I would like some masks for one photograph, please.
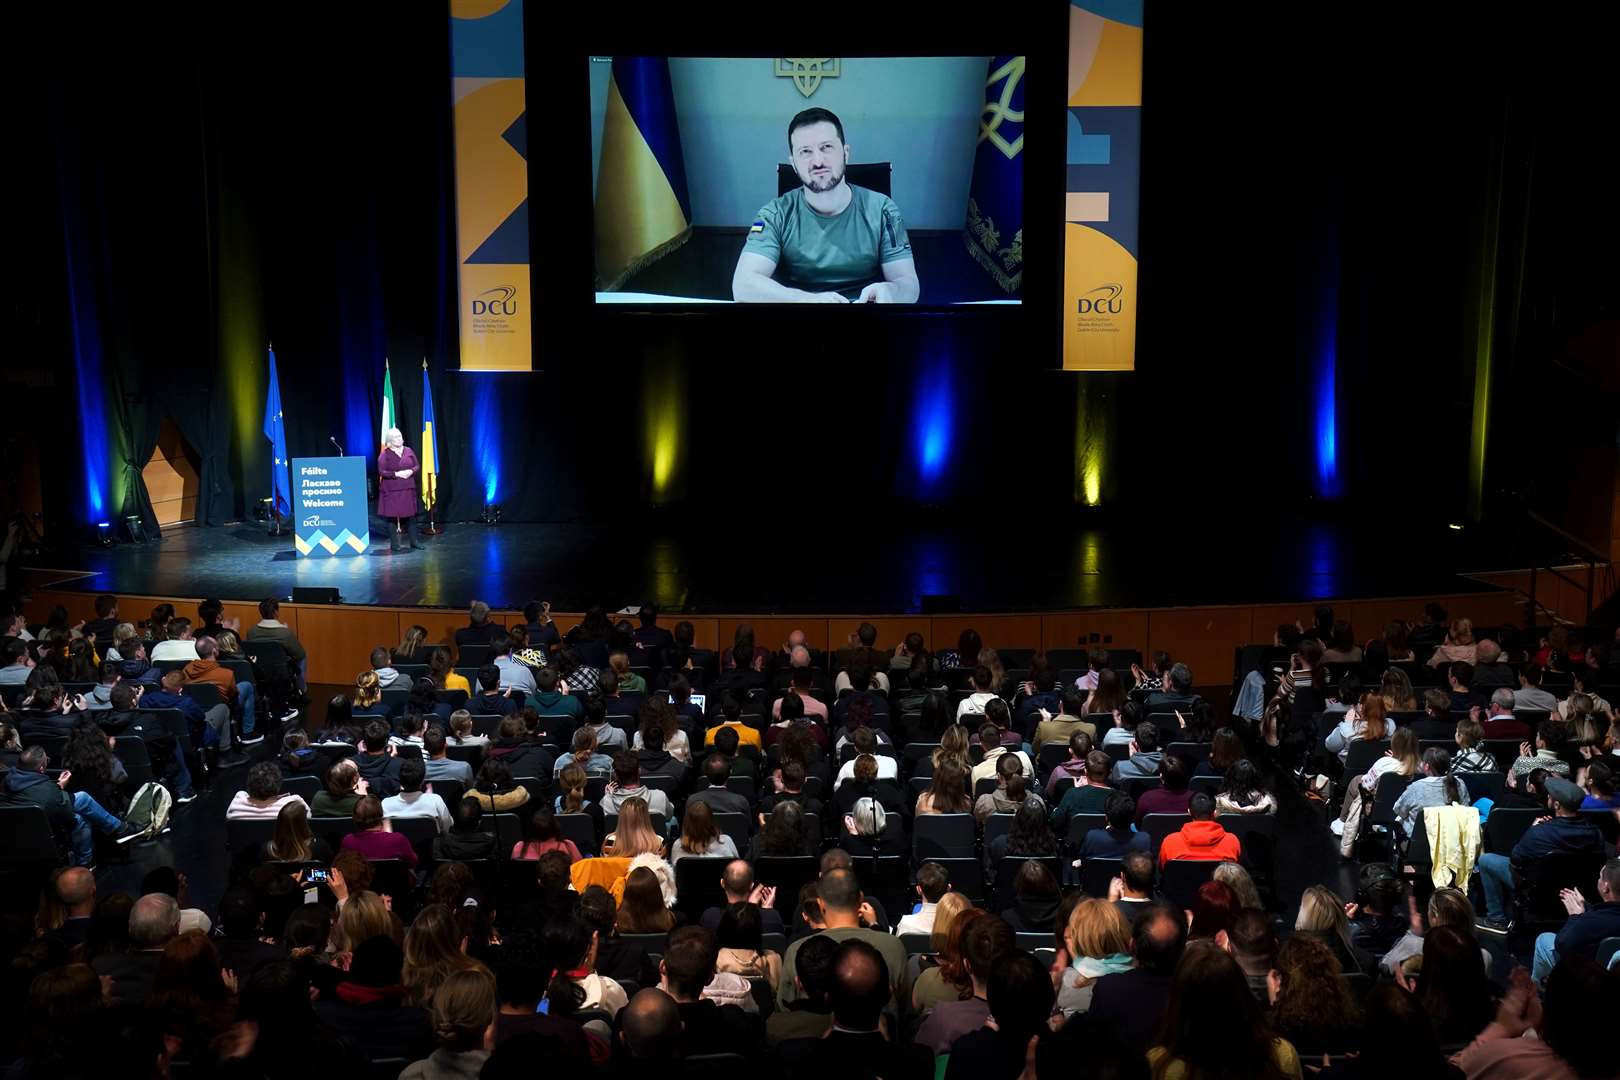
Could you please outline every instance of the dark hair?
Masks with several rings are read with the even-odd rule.
[[[833,979],[829,996],[835,1021],[839,1026],[858,1031],[876,1030],[881,1013],[891,999],[888,967],[881,954],[871,945],[858,939],[847,939],[838,945],[833,961]]]
[[[1014,950],[998,958],[990,969],[987,980],[987,998],[992,1015],[996,1017],[1001,1039],[1009,1039],[1023,1046],[1034,1035],[1046,1032],[1048,1018],[1055,1002],[1055,988],[1045,966],[1030,953]]]
[[[1008,836],[1007,851],[1008,855],[1027,855],[1042,856],[1056,854],[1056,845],[1052,832],[1047,825],[1044,805],[1036,799],[1025,799],[1014,815]]]
[[[1184,958],[1177,968],[1161,1026],[1159,1042],[1166,1050],[1168,1058],[1183,1061],[1188,1076],[1211,1077],[1261,1077],[1276,1080],[1283,1075],[1276,1061],[1272,1032],[1266,1017],[1236,962],[1223,950],[1209,941],[1188,947]]]
[[[1139,968],[1160,975],[1171,975],[1181,960],[1187,941],[1187,925],[1183,914],[1164,905],[1155,903],[1150,905],[1136,916],[1132,929],[1132,952]],[[1127,881],[1136,887],[1131,878],[1131,858],[1124,860]],[[1134,852],[1130,854],[1146,856],[1151,868],[1152,856],[1144,852]]]
[[[1214,799],[1203,790],[1195,793],[1189,798],[1188,811],[1191,818],[1195,820],[1209,820],[1213,818],[1215,806]]]
[[[1107,797],[1104,808],[1108,827],[1122,832],[1129,831],[1135,820],[1136,803],[1133,797],[1124,791],[1115,791]]]
[[[762,938],[762,915],[759,905],[744,902],[738,902],[729,905],[722,914],[715,933],[716,943],[719,948],[760,949]]]
[[[421,791],[425,780],[426,771],[424,762],[419,758],[405,758],[401,760],[398,778],[401,788],[405,792],[416,792]]]
[[[817,934],[805,939],[799,948],[795,969],[795,973],[804,990],[806,997],[813,1002],[824,1002],[832,987],[833,964],[838,950],[838,943],[825,934]]]
[[[280,793],[282,774],[280,767],[274,762],[267,761],[255,764],[248,771],[246,782],[246,790],[251,798],[258,801],[273,799]]]
[[[1432,1019],[1442,1044],[1467,1044],[1493,1019],[1495,1011],[1479,942],[1470,934],[1456,926],[1443,925],[1430,928],[1423,938],[1423,962],[1416,993]]]
[[[1222,793],[1232,802],[1242,806],[1251,806],[1261,801],[1264,795],[1260,782],[1258,770],[1250,759],[1244,758],[1232,764],[1226,771],[1222,786]]]
[[[714,935],[702,926],[686,926],[669,933],[663,960],[665,975],[671,989],[683,996],[696,998],[714,976],[717,950]]]

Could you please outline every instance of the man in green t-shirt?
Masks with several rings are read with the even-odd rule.
[[[898,209],[888,196],[845,182],[849,152],[840,119],[828,110],[812,107],[795,115],[788,129],[791,162],[803,185],[763,205],[752,224],[733,275],[733,294],[736,301],[809,302],[916,303],[920,289],[909,239]]]

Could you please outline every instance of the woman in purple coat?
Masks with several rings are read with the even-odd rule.
[[[378,458],[379,484],[378,515],[386,519],[392,519],[395,527],[391,537],[391,552],[396,553],[407,543],[411,549],[420,548],[414,534],[414,518],[418,511],[415,477],[419,465],[414,451],[404,446],[402,433],[396,428],[390,428],[385,434],[385,446]]]

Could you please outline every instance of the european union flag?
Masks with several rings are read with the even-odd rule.
[[[272,443],[272,499],[275,512],[279,515],[289,515],[291,508],[291,485],[282,406],[276,360],[272,347],[269,351],[268,384],[263,434]]]
[[[1024,89],[1025,56],[996,56],[989,60],[985,94],[966,216],[964,238],[969,253],[1006,293],[1018,294],[1021,288],[1022,256]]]
[[[613,58],[603,130],[595,212],[597,280],[603,291],[618,290],[632,275],[683,244],[690,235],[691,210],[667,57],[617,57]]]

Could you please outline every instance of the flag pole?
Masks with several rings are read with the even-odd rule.
[[[436,525],[436,515],[438,500],[436,496],[432,506],[428,507],[429,521],[423,531],[423,536],[438,536],[443,531]],[[424,374],[424,385],[426,385],[426,376],[429,369],[424,355],[422,362]],[[437,471],[438,464],[435,456],[434,466]],[[434,436],[436,442],[436,430]]]

